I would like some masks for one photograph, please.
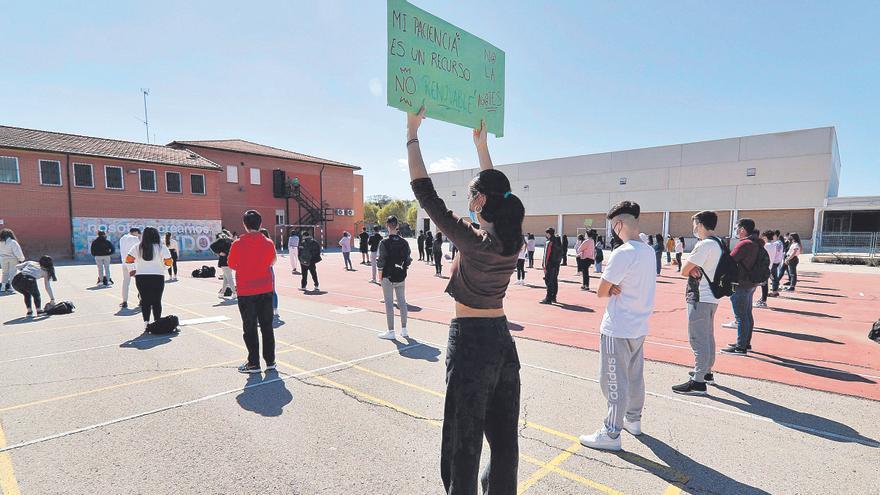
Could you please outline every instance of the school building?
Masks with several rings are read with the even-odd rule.
[[[133,226],[156,226],[162,233],[171,232],[180,244],[182,257],[211,257],[209,245],[221,227],[242,233],[241,216],[246,209],[256,209],[262,213],[265,227],[274,233],[280,246],[286,239],[287,224],[308,226],[324,239],[339,237],[344,229],[352,232],[363,220],[363,177],[354,173],[359,167],[240,140],[214,141],[176,141],[164,146],[0,125],[0,228],[12,228],[30,260],[46,253],[59,258],[90,259],[89,246],[99,230],[106,230],[114,243]]]
[[[511,179],[513,192],[521,198],[526,208],[524,232],[532,232],[540,242],[546,228],[552,226],[572,239],[589,227],[604,235],[607,229],[605,214],[612,205],[622,200],[634,200],[642,206],[641,223],[643,233],[685,237],[688,248],[694,244],[691,218],[698,210],[715,210],[719,216],[718,233],[733,236],[738,218],[753,218],[758,228],[799,233],[808,252],[823,238],[821,233],[833,231],[848,236],[858,233],[852,229],[866,229],[868,236],[880,237],[880,198],[837,198],[841,168],[835,127],[825,127],[784,132],[517,163],[497,166]],[[451,210],[467,215],[467,185],[479,170],[475,168],[430,174],[440,195]],[[420,210],[419,228],[430,228],[430,222]]]

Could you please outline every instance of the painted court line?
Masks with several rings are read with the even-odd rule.
[[[216,316],[184,320],[180,320],[179,323],[180,326],[189,326],[206,323],[219,322],[230,320],[229,316],[220,315],[222,316]]]
[[[11,456],[5,452],[0,452],[0,492],[4,495],[20,495],[19,487],[14,472],[11,460]],[[0,449],[6,448],[6,440],[2,425],[0,423]]]
[[[295,374],[256,383],[212,394],[198,398],[169,405],[123,417],[110,420],[84,427],[31,440],[0,448],[0,454],[37,444],[116,424],[178,408],[203,402],[216,398],[273,383],[301,377],[378,358],[387,355],[398,353],[398,349],[393,350],[323,367],[301,371]],[[417,347],[423,344],[412,345],[411,348]]]

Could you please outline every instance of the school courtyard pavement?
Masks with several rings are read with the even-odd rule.
[[[440,494],[439,451],[443,405],[446,335],[451,305],[431,267],[415,262],[408,281],[411,339],[388,343],[375,337],[385,326],[380,287],[368,283],[369,270],[354,252],[355,272],[343,272],[340,254],[331,252],[320,265],[321,292],[302,292],[281,256],[276,274],[282,316],[276,328],[279,372],[245,376],[234,369],[245,360],[237,306],[216,296],[221,281],[190,278],[189,272],[203,262],[183,262],[180,280],[166,285],[164,311],[189,321],[176,336],[143,336],[139,312],[119,309],[120,287],[94,288],[94,266],[61,266],[55,290],[58,299],[76,302],[75,314],[26,320],[19,294],[0,296],[0,489],[5,494]],[[596,327],[605,303],[579,290],[572,265],[563,270],[559,307],[537,306],[543,294],[538,269],[526,275],[533,287],[512,286],[506,303],[522,364],[519,494],[778,494],[877,493],[880,426],[877,417],[878,346],[866,340],[869,322],[877,318],[878,274],[805,268],[802,290],[785,300],[771,300],[772,310],[757,310],[753,358],[718,356],[716,380],[707,397],[677,396],[668,388],[687,379],[688,354],[681,283],[665,265],[646,351],[647,397],[640,438],[623,433],[623,453],[599,452],[580,447],[576,436],[598,429],[606,407],[597,385]],[[720,345],[732,339],[733,331],[719,327],[731,312],[722,304],[715,331]],[[113,265],[116,281],[121,282],[120,265]]]

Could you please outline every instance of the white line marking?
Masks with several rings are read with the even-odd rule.
[[[0,453],[6,452],[57,439],[139,418],[206,401],[226,395],[294,378],[298,378],[308,375],[318,373],[340,367],[344,367],[422,346],[423,342],[369,356],[306,371],[257,383],[220,392],[194,399],[173,404],[123,417],[110,420],[81,428],[11,445],[0,449]]]
[[[220,315],[222,316],[216,316],[200,318],[184,320],[179,320],[179,325],[182,326],[195,325],[205,323],[219,322],[224,321],[232,319],[230,317]]]

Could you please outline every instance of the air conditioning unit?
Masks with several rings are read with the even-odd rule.
[[[336,215],[337,215],[341,216],[345,214],[345,210],[343,209],[336,209]]]
[[[348,216],[354,216],[354,210],[352,209],[347,209],[345,214]]]

